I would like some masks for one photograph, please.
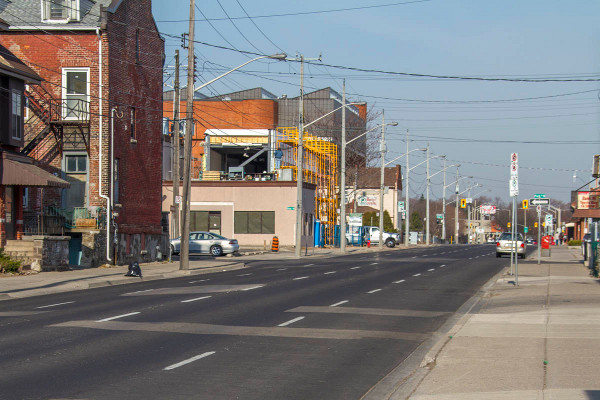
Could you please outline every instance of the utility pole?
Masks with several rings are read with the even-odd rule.
[[[342,121],[341,144],[341,173],[340,186],[341,190],[340,213],[340,249],[343,254],[346,250],[346,194],[345,190],[346,184],[346,101],[345,78],[343,81],[342,108]]]
[[[180,82],[179,71],[180,67],[179,54],[179,50],[175,50],[175,77],[174,84],[173,107],[173,121],[174,125],[171,142],[172,146],[172,170],[173,192],[173,214],[172,218],[173,228],[173,238],[179,237],[180,227],[179,219],[180,220],[179,204],[178,200],[179,196],[180,182],[180,163],[179,158],[180,136],[180,123],[179,119],[180,107]]]
[[[189,248],[190,216],[191,173],[192,136],[194,127],[193,110],[194,86],[194,77],[195,73],[194,64],[194,41],[195,19],[195,0],[190,0],[189,25],[188,48],[187,87],[186,110],[186,128],[184,144],[184,160],[183,205],[182,232],[180,244],[180,270],[189,270]]]
[[[382,111],[382,126],[380,146],[380,156],[381,160],[380,179],[380,196],[379,200],[380,204],[379,227],[379,238],[378,245],[379,249],[383,249],[383,234],[384,208],[383,204],[384,186],[385,155],[386,152],[385,147],[385,128],[384,111]]]
[[[446,205],[445,201],[446,185],[446,163],[447,161],[445,156],[444,158],[444,162],[443,183],[443,192],[442,213],[443,217],[442,222],[442,232],[441,237],[442,241],[445,245],[446,235],[446,226],[445,222],[446,216]]]
[[[321,57],[317,58],[305,58],[304,55],[300,55],[300,87],[299,110],[298,136],[296,176],[297,184],[296,224],[295,257],[301,258],[302,236],[303,197],[303,158],[304,146],[303,142],[304,120],[304,110],[303,106],[304,96],[304,61],[321,61]]]
[[[405,191],[405,239],[404,241],[407,248],[409,244],[409,223],[410,219],[409,204],[409,170],[410,172],[409,163],[409,132],[407,128],[406,135],[406,173],[405,171],[406,178],[403,184],[403,188]]]
[[[455,209],[455,237],[454,235],[455,241],[454,239],[455,244],[458,244],[459,228],[458,212],[459,202],[459,173],[458,168],[457,166],[456,175],[456,183],[455,192],[456,196]]]
[[[426,181],[427,179],[426,186],[426,245],[430,245],[430,223],[429,225],[430,217],[429,201],[430,181],[429,171],[430,161],[430,148],[429,143],[427,143],[426,160]]]

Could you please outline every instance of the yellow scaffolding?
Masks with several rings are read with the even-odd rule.
[[[338,197],[336,192],[337,186],[337,168],[338,164],[337,153],[337,146],[331,140],[307,134],[305,130],[303,137],[304,147],[303,157],[304,181],[316,185],[315,205],[316,211],[316,219],[320,221],[324,229],[324,244],[334,245],[335,224],[337,219]],[[298,129],[294,127],[279,127],[277,131],[277,146],[284,152],[280,168],[292,170],[293,177],[296,181],[297,168]]]

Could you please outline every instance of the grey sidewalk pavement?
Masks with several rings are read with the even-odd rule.
[[[143,278],[125,277],[128,267],[122,266],[76,269],[59,272],[43,272],[38,274],[24,275],[0,275],[0,300],[20,298],[108,286],[136,283],[146,281],[240,269],[245,268],[250,262],[262,260],[286,260],[295,259],[293,248],[282,248],[279,252],[275,253],[259,248],[248,248],[243,251],[239,257],[224,257],[216,259],[208,256],[194,256],[190,261],[190,269],[186,271],[179,271],[179,262],[158,262],[141,264]],[[340,255],[339,249],[329,249],[309,249],[307,259],[317,257],[321,258],[334,257]],[[379,251],[377,247],[368,248],[355,248],[349,247],[348,254]],[[403,249],[402,245],[395,249]],[[303,248],[302,255],[306,254]]]
[[[514,277],[504,273],[484,291],[476,305],[458,321],[430,351],[421,365],[412,375],[397,385],[398,390],[389,398],[418,400],[445,399],[517,399],[521,400],[538,399],[600,399],[600,281],[590,276],[589,271],[582,263],[581,250],[562,247],[552,247],[551,258],[542,258],[542,264],[538,265],[535,256],[519,262],[519,286],[514,287]]]

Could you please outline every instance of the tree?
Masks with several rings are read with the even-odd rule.
[[[367,212],[363,214],[363,226],[379,226],[379,217],[377,212]],[[388,211],[384,209],[384,215],[383,224],[385,232],[397,232],[394,228],[392,220],[390,215]]]
[[[412,231],[421,231],[423,227],[423,222],[421,217],[418,212],[411,212],[409,229]]]

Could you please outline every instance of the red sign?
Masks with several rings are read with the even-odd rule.
[[[542,249],[549,249],[551,244],[553,240],[552,236],[546,235],[548,236],[543,236],[541,239],[541,245]]]

